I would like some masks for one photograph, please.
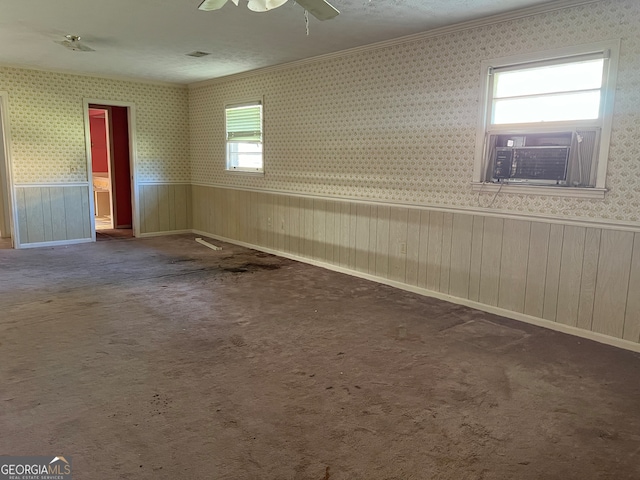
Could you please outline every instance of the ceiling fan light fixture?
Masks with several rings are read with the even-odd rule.
[[[294,0],[297,4],[304,8],[304,10],[320,20],[327,20],[333,18],[339,14],[339,11],[326,0]],[[247,0],[247,6],[249,10],[256,12],[266,12],[284,5],[289,0]],[[202,0],[198,7],[198,10],[209,11],[221,9],[229,0]],[[238,7],[239,0],[230,0]]]
[[[265,12],[279,7],[285,4],[289,0],[248,0],[247,6],[251,11],[258,12]]]

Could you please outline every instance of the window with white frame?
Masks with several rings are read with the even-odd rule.
[[[607,42],[600,44],[569,48],[546,53],[501,59],[483,62],[484,91],[474,173],[474,189],[479,190],[489,185],[515,187],[537,187],[524,191],[537,193],[558,193],[558,187],[565,187],[563,194],[577,193],[582,196],[603,197],[605,189],[605,177],[612,117],[615,69],[617,65],[618,42]]]
[[[264,173],[263,150],[263,109],[261,101],[257,101],[238,105],[229,105],[225,107],[226,151],[226,169],[231,171]]]

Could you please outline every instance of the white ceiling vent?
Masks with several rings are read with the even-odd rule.
[[[192,57],[198,58],[210,55],[212,53],[201,51],[195,51],[188,53],[185,55]]]

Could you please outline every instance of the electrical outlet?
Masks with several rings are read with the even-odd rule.
[[[271,228],[272,226],[272,221],[271,217],[268,217],[267,220],[267,227]]]
[[[407,244],[403,242],[399,244],[400,252],[400,254],[405,255],[407,254]]]

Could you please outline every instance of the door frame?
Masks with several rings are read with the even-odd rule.
[[[135,122],[136,118],[135,103],[101,99],[83,98],[83,109],[85,129],[85,138],[87,161],[87,175],[89,187],[89,200],[91,224],[91,230],[92,240],[96,241],[96,234],[94,217],[95,215],[94,194],[92,176],[91,140],[90,131],[89,104],[105,106],[127,107],[129,143],[129,156],[131,189],[132,221],[133,237],[140,237],[139,188],[137,178],[137,155],[136,126]]]
[[[12,247],[15,248],[19,243],[18,233],[15,228],[17,224],[17,211],[14,207],[16,203],[12,169],[11,152],[10,124],[9,119],[9,94],[5,91],[0,91],[0,135],[3,141],[4,162],[0,162],[0,181],[2,185],[0,188],[0,194],[3,195],[3,213],[4,225],[1,226],[3,232],[8,229],[11,237]]]

